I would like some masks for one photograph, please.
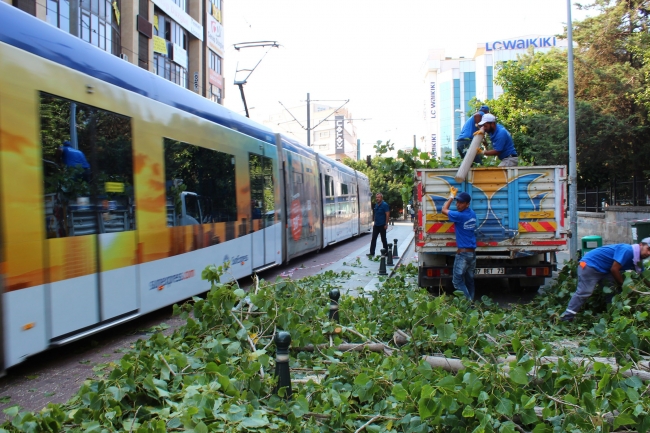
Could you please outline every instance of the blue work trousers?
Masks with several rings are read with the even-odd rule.
[[[471,144],[472,139],[459,139],[461,140],[457,140],[457,146],[458,154],[463,158],[465,157],[466,153],[469,148]],[[483,156],[482,154],[477,154],[474,159],[475,163],[479,164],[482,162]]]
[[[455,289],[463,292],[468,299],[473,301],[475,292],[474,279],[474,274],[476,266],[476,254],[473,252],[461,252],[456,254],[453,270],[453,284]]]

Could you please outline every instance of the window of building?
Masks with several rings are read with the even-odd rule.
[[[187,225],[237,221],[237,212],[235,170],[235,156],[226,153],[189,144],[166,138],[164,142],[166,187],[168,202],[168,225]],[[169,216],[173,210],[173,218]]]
[[[25,12],[34,16],[36,16],[36,1],[34,0],[13,0],[12,5],[13,3],[13,6]]]
[[[491,66],[487,66],[486,68],[487,90],[487,99],[489,100],[493,99],[493,67]]]
[[[330,131],[321,131],[323,132],[318,132],[318,138],[329,138],[330,136]]]
[[[461,113],[456,111],[460,109],[460,97],[461,99],[460,90],[460,79],[453,79],[453,98],[454,106],[453,104],[454,112],[454,139],[459,136],[462,127],[461,122]]]
[[[222,74],[222,58],[211,50],[209,50],[209,65],[210,69],[216,72],[220,75]]]
[[[190,3],[185,0],[173,0],[176,5],[179,6],[180,9],[187,13],[189,12],[188,5]]]
[[[70,32],[69,22],[69,18],[70,8],[69,1],[65,0],[47,0],[47,6],[46,15],[48,23],[67,32]]]
[[[131,136],[131,121],[128,117],[41,92],[41,137],[43,161],[46,237],[55,238],[127,231],[135,230],[132,141]]]
[[[79,34],[82,39],[102,49],[115,55],[121,54],[120,35],[120,29],[115,16],[114,7],[110,0],[81,0],[80,5],[80,14],[79,16],[80,28]],[[120,2],[116,1],[115,6],[119,11],[120,8]]]
[[[209,98],[214,102],[221,104],[222,102],[222,92],[220,88],[214,85],[210,84],[210,93]]]
[[[469,101],[476,96],[476,83],[475,79],[476,73],[474,72],[465,72],[463,76],[464,82],[464,106],[466,110],[469,106]]]
[[[160,10],[156,10],[154,22],[158,23],[157,27],[154,25],[154,35],[164,38],[167,42],[167,54],[154,52],[154,73],[185,88],[189,87],[187,68],[173,61],[170,56],[172,55],[174,48],[174,44],[186,51],[188,47],[188,37],[187,32],[184,28],[161,12]]]

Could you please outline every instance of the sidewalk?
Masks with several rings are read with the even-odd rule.
[[[356,296],[367,294],[377,290],[380,282],[378,274],[380,262],[372,260],[367,257],[371,238],[367,236],[368,244],[334,263],[321,271],[331,271],[337,272],[348,271],[355,273],[341,288],[341,293]],[[382,278],[389,278],[400,261],[414,238],[413,223],[404,221],[397,221],[394,226],[388,226],[387,239],[391,247],[395,239],[397,239],[399,259],[394,259],[395,266],[386,268],[389,275]],[[381,238],[377,239],[378,244],[377,248],[381,249]]]

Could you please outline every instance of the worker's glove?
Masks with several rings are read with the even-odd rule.
[[[484,153],[484,149],[481,147],[479,147],[477,151],[478,156],[479,155],[482,155]]]
[[[484,132],[482,128],[480,129],[474,133],[473,132],[473,136],[480,135],[484,135]]]
[[[458,189],[454,187],[450,187],[450,192],[449,199],[453,199],[455,198],[457,193],[458,193]]]

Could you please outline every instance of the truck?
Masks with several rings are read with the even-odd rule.
[[[459,183],[455,179],[457,169],[450,168],[434,169],[419,169],[415,171],[414,198],[416,212],[415,231],[415,249],[418,255],[418,285],[432,291],[436,288],[449,292],[453,290],[452,278],[455,255],[457,249],[454,226],[442,212],[442,207],[449,197],[451,186],[472,196],[470,206],[476,214],[477,262],[475,272],[475,279],[507,278],[510,288],[516,290],[537,290],[557,267],[557,252],[567,250],[570,233],[565,227],[566,205],[567,171],[565,166],[518,166],[514,167],[482,167],[470,169],[465,181]],[[455,211],[455,203],[449,208]]]

